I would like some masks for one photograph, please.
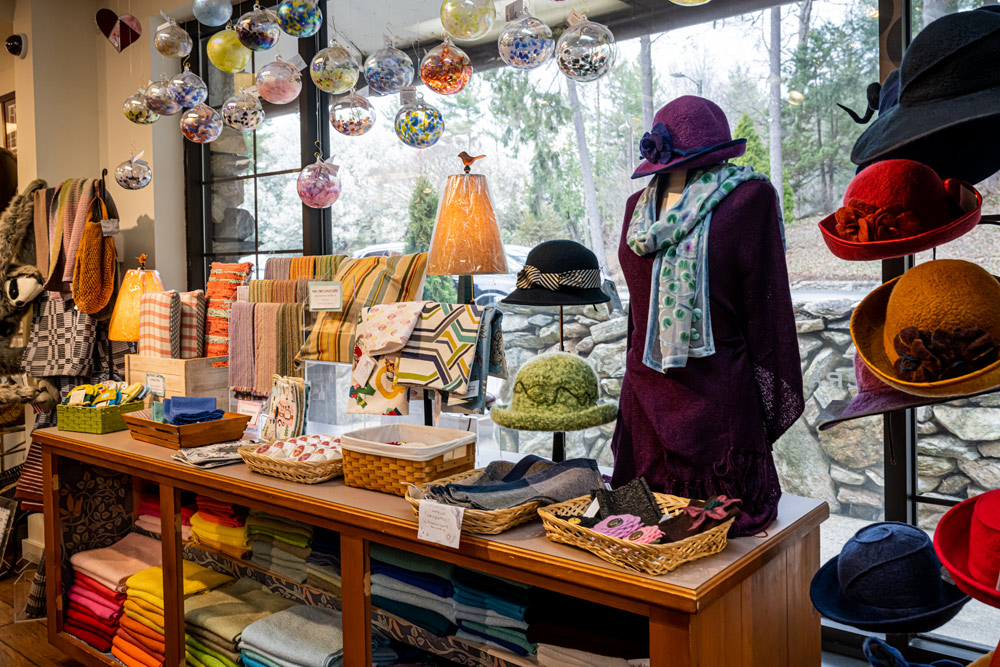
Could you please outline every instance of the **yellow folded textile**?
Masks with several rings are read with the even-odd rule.
[[[126,612],[131,611],[130,617],[140,616],[151,624],[157,627],[164,627],[165,625],[162,609],[158,609],[154,606],[142,600],[131,598],[126,600],[123,606]]]
[[[249,558],[253,550],[243,546],[234,546],[213,540],[209,538],[195,533],[193,536],[193,543],[200,544],[222,552],[231,557],[241,560]]]
[[[183,596],[186,597],[203,591],[212,589],[232,581],[233,578],[185,560],[183,564]],[[162,610],[163,606],[163,575],[161,567],[153,567],[142,571],[129,578],[126,583],[129,596],[142,597],[152,604],[156,604],[155,599]],[[136,595],[136,593],[145,594],[147,595]]]
[[[158,625],[154,622],[136,611],[135,612],[135,607],[129,608],[127,605],[124,610],[124,614],[130,618],[156,632],[161,635],[165,635],[165,630],[162,625]]]
[[[248,547],[250,543],[247,527],[243,526],[237,528],[224,526],[207,521],[197,511],[191,518],[192,533],[200,537],[205,537],[219,543],[226,544],[236,547]]]

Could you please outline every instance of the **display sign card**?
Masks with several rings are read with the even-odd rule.
[[[308,286],[309,290],[309,307],[311,311],[317,311],[338,312],[342,310],[343,305],[342,284],[338,281],[310,281]]]
[[[451,548],[458,548],[460,543],[462,522],[465,508],[442,504],[425,499],[420,501],[418,520],[418,539],[442,545]]]
[[[236,411],[238,414],[250,416],[251,418],[248,424],[247,428],[251,429],[255,429],[259,428],[260,419],[263,407],[262,402],[241,399],[237,401]]]
[[[155,396],[163,397],[165,394],[165,378],[161,375],[148,373],[146,377],[146,384],[150,389],[150,393]]]

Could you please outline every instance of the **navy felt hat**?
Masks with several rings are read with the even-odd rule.
[[[809,594],[814,606],[825,618],[864,630],[880,632],[928,632],[951,620],[970,599],[951,583],[942,579],[942,566],[926,533],[911,525],[895,522],[880,522],[863,527],[845,545],[840,554],[822,566],[812,580]]]
[[[961,663],[949,659],[939,660],[929,664],[908,662],[900,652],[880,639],[869,637],[864,641],[863,648],[865,656],[871,667],[966,667]]]

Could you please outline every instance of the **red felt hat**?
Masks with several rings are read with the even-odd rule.
[[[974,497],[961,503],[950,510],[940,519],[935,531],[934,544],[936,552],[958,588],[972,597],[991,606],[1000,608],[1000,591],[997,586],[1000,575],[1000,490],[993,490]]]
[[[852,180],[845,193],[843,207],[820,222],[819,227],[827,246],[836,257],[852,261],[867,261],[894,258],[927,250],[962,236],[978,224],[981,217],[982,196],[971,184],[954,179],[942,180],[932,169],[920,163],[909,160],[896,159],[878,162],[864,169]]]

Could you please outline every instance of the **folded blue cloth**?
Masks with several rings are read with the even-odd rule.
[[[176,396],[163,399],[164,416],[170,423],[174,423],[173,419],[182,414],[191,414],[209,411],[213,411],[217,409],[217,399],[210,397],[194,397]]]
[[[960,663],[950,660],[941,660],[933,662],[928,665],[923,663],[911,663],[906,661],[900,652],[883,641],[876,638],[867,638],[863,645],[864,654],[872,667],[962,667]]]
[[[452,597],[453,587],[451,582],[435,575],[415,572],[375,560],[371,560],[371,571],[376,574],[383,574],[399,581],[410,584],[440,597]]]
[[[526,656],[530,654],[524,647],[504,640],[500,638],[477,631],[463,626],[456,632],[456,637],[460,639],[471,640],[493,645],[513,652],[522,656]]]
[[[181,414],[167,420],[174,425],[185,425],[213,421],[222,419],[225,413],[223,410],[211,410],[202,412]]]
[[[473,607],[477,607],[483,609],[490,609],[502,615],[519,620],[524,620],[524,616],[526,609],[525,605],[512,604],[491,596],[484,596],[467,592],[457,585],[456,586],[453,598],[456,603]]]
[[[273,667],[270,665],[268,665],[253,658],[246,651],[241,654],[243,664],[247,667]]]

